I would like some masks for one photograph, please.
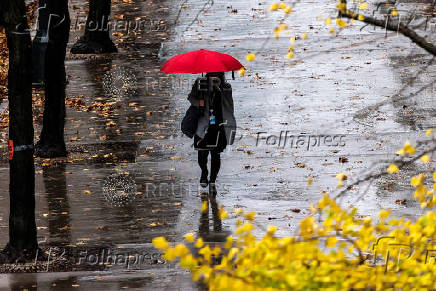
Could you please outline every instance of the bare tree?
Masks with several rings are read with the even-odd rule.
[[[69,37],[70,21],[67,0],[41,0],[39,9],[38,28],[37,37],[46,39],[47,43],[47,49],[43,57],[44,69],[45,91],[43,126],[39,141],[36,146],[36,155],[40,157],[50,158],[55,157],[62,157],[67,155],[64,137],[64,127],[66,111],[65,106],[65,98],[66,80],[65,63],[66,49]]]
[[[71,54],[89,54],[112,53],[117,52],[117,48],[112,41],[109,34],[109,22],[111,7],[111,0],[89,0],[89,11],[84,34],[73,46],[71,49]]]
[[[37,234],[35,219],[35,202],[34,187],[35,173],[33,153],[33,143],[34,133],[32,115],[32,61],[31,40],[27,22],[25,0],[0,1],[0,25],[5,27],[9,53],[8,93],[9,105],[9,115],[10,121],[9,125],[10,193],[9,242],[0,255],[0,261],[5,262],[24,261],[32,259],[38,247],[36,234]]]

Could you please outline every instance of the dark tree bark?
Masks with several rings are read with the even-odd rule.
[[[75,43],[71,49],[71,54],[91,54],[112,53],[117,52],[117,49],[110,37],[109,21],[111,8],[111,0],[89,0],[89,12],[85,28],[85,34]]]
[[[31,86],[32,76],[31,40],[28,28],[24,0],[1,0],[0,5],[0,25],[5,26],[9,53],[8,94],[9,104],[9,140],[13,142],[13,155],[10,155],[10,206],[9,229],[9,242],[0,257],[1,261],[24,261],[32,259],[38,247],[36,234],[34,182],[35,175],[33,152],[33,140],[34,134],[32,114],[32,90]]]
[[[43,122],[43,126],[39,141],[36,146],[36,155],[40,157],[50,158],[57,157],[63,157],[67,155],[64,138],[65,108],[65,96],[66,80],[65,63],[66,49],[69,37],[70,21],[67,0],[40,0],[40,16],[38,20],[38,33],[46,33],[48,40],[44,64],[45,94]]]

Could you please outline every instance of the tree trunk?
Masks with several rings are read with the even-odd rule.
[[[32,259],[38,247],[37,245],[35,215],[34,175],[33,140],[34,135],[32,113],[32,61],[31,40],[28,28],[24,0],[9,0],[0,2],[0,25],[5,26],[9,53],[8,94],[9,106],[10,174],[10,206],[9,229],[9,242],[1,257],[10,261],[20,261]]]
[[[66,49],[69,37],[70,21],[67,0],[40,0],[40,12],[38,22],[38,34],[45,34],[48,40],[44,63],[45,95],[43,122],[43,126],[39,141],[36,147],[36,155],[40,157],[50,158],[55,157],[62,157],[67,155],[64,138],[65,108],[65,96],[66,80],[65,63]]]
[[[79,39],[74,45],[71,50],[71,54],[92,54],[109,53],[118,52],[116,47],[110,38],[109,20],[111,8],[111,0],[89,0],[89,12],[85,28],[84,36]]]

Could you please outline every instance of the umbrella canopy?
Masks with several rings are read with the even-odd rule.
[[[243,65],[233,57],[227,54],[202,49],[175,56],[167,61],[163,66],[160,71],[168,74],[181,73],[189,73],[194,74],[198,73],[221,72],[234,71],[243,68]]]

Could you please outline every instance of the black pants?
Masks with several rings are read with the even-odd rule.
[[[208,169],[207,166],[209,151],[211,154],[211,167],[210,180],[209,178],[210,183],[215,183],[220,167],[221,162],[220,161],[220,153],[215,151],[203,150],[199,149],[201,150],[198,150],[198,163],[202,171],[203,172],[208,173]]]

